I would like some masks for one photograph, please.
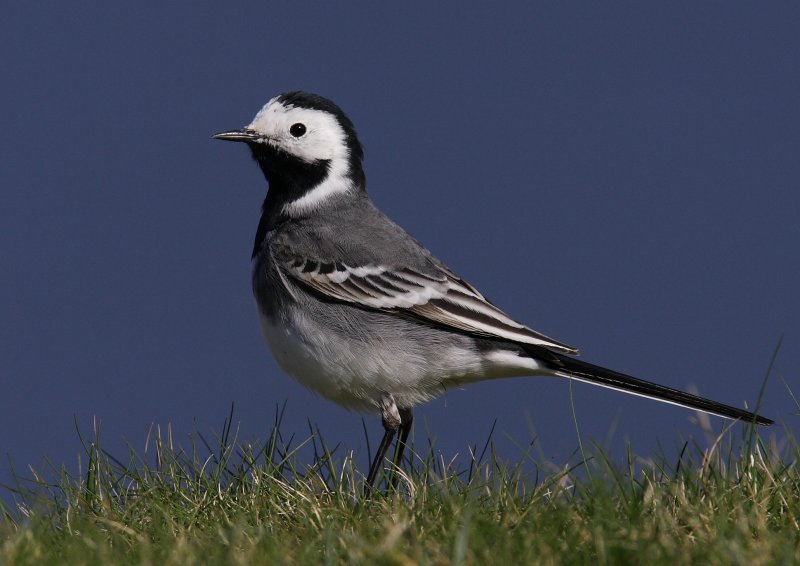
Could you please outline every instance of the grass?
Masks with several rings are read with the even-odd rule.
[[[58,482],[48,483],[38,473],[12,488],[15,507],[0,509],[0,564],[19,564],[372,563],[385,564],[584,563],[711,564],[745,564],[800,563],[800,476],[797,470],[799,448],[791,437],[782,448],[752,433],[749,426],[730,427],[713,437],[707,448],[688,442],[676,462],[660,457],[643,460],[628,452],[624,464],[615,464],[598,445],[584,446],[574,465],[558,469],[537,462],[532,445],[520,462],[509,464],[493,454],[491,441],[473,449],[465,462],[444,462],[431,445],[415,447],[397,489],[365,498],[362,493],[363,474],[354,466],[352,453],[328,447],[317,432],[299,443],[281,436],[279,410],[272,433],[264,445],[238,442],[229,417],[220,436],[212,442],[194,434],[186,451],[174,445],[170,432],[154,428],[141,455],[130,446],[122,459],[103,452],[97,429],[84,443],[87,466],[74,476],[60,470]]]

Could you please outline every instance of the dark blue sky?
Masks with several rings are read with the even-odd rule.
[[[299,8],[297,3],[198,3],[94,7],[54,3],[8,3],[0,20],[2,85],[0,299],[0,446],[19,470],[45,457],[73,465],[80,450],[72,419],[87,431],[95,414],[112,452],[124,436],[141,449],[150,423],[171,424],[179,442],[195,427],[206,434],[219,429],[233,401],[244,439],[265,438],[277,405],[289,399],[284,432],[307,435],[306,418],[319,425],[329,441],[355,448],[361,469],[367,466],[360,418],[316,397],[282,375],[262,342],[250,289],[250,250],[266,185],[244,147],[212,141],[211,133],[245,125],[267,99],[283,91],[302,88],[330,97],[351,114],[365,146],[368,187],[377,204],[498,305],[538,330],[579,347],[587,360],[739,406],[755,401],[773,350],[782,334],[786,336],[761,411],[781,423],[769,432],[797,431],[797,417],[783,378],[798,395],[800,358],[800,8],[795,4],[619,4],[528,2],[465,10],[460,3],[416,3],[387,9],[367,2]],[[518,459],[519,448],[537,434],[544,454],[561,464],[577,446],[566,381],[520,378],[475,385],[417,409],[416,435],[431,433],[447,459],[484,438],[496,418],[500,453]],[[616,426],[611,448],[619,451],[628,438],[639,454],[677,445],[679,436],[701,436],[689,411],[576,383],[574,405],[584,436],[601,440]],[[372,415],[366,422],[377,441],[380,420]]]

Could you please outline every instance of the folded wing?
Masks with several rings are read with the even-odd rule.
[[[430,274],[407,267],[393,267],[382,265],[369,265],[353,266],[338,262],[327,263],[296,257],[280,263],[287,274],[330,299],[352,303],[373,309],[404,312],[438,325],[480,336],[489,337],[545,347],[562,353],[577,354],[577,349],[548,337],[517,322],[487,300],[473,287],[444,268]]]

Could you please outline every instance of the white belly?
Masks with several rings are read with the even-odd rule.
[[[443,393],[449,388],[484,379],[535,374],[539,368],[535,360],[518,356],[514,353],[493,352],[483,355],[470,348],[453,343],[439,345],[431,356],[430,344],[420,344],[416,336],[408,336],[404,339],[394,335],[387,344],[378,335],[368,342],[361,342],[323,330],[295,310],[287,324],[275,325],[261,313],[260,320],[263,334],[273,355],[284,371],[303,385],[330,400],[347,408],[362,411],[378,411],[381,395],[391,393],[399,407],[411,407],[430,400]]]

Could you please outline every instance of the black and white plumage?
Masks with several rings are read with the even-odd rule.
[[[271,99],[245,129],[216,133],[215,138],[247,143],[269,184],[253,249],[253,286],[265,338],[280,366],[298,381],[336,403],[352,409],[380,412],[386,432],[366,481],[372,486],[395,433],[401,431],[395,462],[398,466],[411,423],[411,408],[444,392],[448,388],[479,380],[524,375],[545,375],[571,378],[723,416],[768,425],[773,421],[737,408],[638,379],[572,358],[579,350],[516,322],[456,275],[374,206],[367,194],[362,164],[363,152],[351,121],[333,102],[305,92],[290,92]]]

